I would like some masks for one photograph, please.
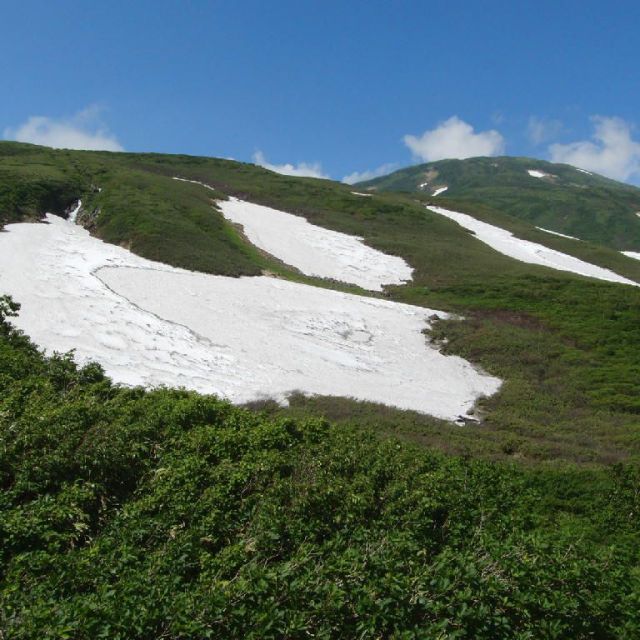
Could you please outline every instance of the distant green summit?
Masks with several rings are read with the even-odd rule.
[[[640,250],[640,189],[567,165],[526,158],[504,157],[478,157],[464,160],[444,160],[422,164],[402,169],[388,175],[357,184],[357,188],[375,191],[401,191],[479,203],[544,228],[621,250]]]

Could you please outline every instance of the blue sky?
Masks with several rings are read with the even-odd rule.
[[[59,146],[88,146],[229,157],[244,161],[255,160],[289,173],[316,173],[336,178],[445,157],[505,153],[565,161],[630,182],[640,183],[640,60],[637,29],[640,24],[640,3],[633,1],[486,1],[386,2],[237,1],[33,2],[3,4],[3,34],[0,49],[5,95],[0,104],[0,132],[3,136]]]

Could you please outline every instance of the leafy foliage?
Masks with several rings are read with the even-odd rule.
[[[186,391],[125,389],[113,386],[96,365],[77,369],[68,355],[45,358],[3,319],[0,342],[0,631],[10,638],[301,638],[305,637],[420,638],[608,638],[633,637],[640,632],[639,510],[638,469],[621,466],[599,471],[536,469],[450,457],[317,420],[273,419]]]

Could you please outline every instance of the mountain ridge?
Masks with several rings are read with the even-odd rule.
[[[566,164],[557,164],[534,158],[503,156],[499,157],[480,157],[461,160],[449,159],[420,164],[400,169],[390,174],[355,184],[357,188],[377,192],[400,191],[431,197],[436,190],[446,188],[437,198],[451,198],[485,205],[535,225],[619,250],[639,250],[640,244],[640,188],[613,180]]]

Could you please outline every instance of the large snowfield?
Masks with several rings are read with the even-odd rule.
[[[490,224],[478,220],[469,215],[434,206],[427,206],[428,210],[447,217],[453,220],[463,227],[473,232],[478,239],[504,255],[528,263],[535,264],[594,278],[607,281],[639,286],[639,284],[604,268],[586,262],[574,257],[533,242],[517,238],[508,231]]]
[[[219,395],[237,403],[268,397],[284,402],[290,392],[348,396],[426,413],[452,420],[472,408],[478,396],[493,394],[501,381],[477,371],[462,358],[440,354],[422,334],[432,313],[445,318],[446,313],[313,287],[267,277],[235,279],[186,271],[140,258],[122,248],[102,242],[74,223],[48,214],[45,224],[11,224],[0,235],[0,292],[12,295],[23,306],[15,324],[49,352],[75,349],[78,362],[99,361],[114,381],[130,385],[177,386]],[[344,242],[328,250],[346,256],[345,265],[353,264],[349,251],[358,252],[361,246]],[[384,269],[376,258],[371,267],[376,275],[368,284],[378,284]],[[240,217],[247,204],[231,203],[230,207]],[[365,277],[368,258],[358,255]]]
[[[368,290],[381,291],[384,284],[401,284],[412,279],[412,269],[402,258],[385,254],[365,245],[361,238],[330,230],[309,223],[305,218],[234,198],[216,203],[227,220],[242,225],[246,237],[258,247],[307,275],[333,279],[356,285]]]

